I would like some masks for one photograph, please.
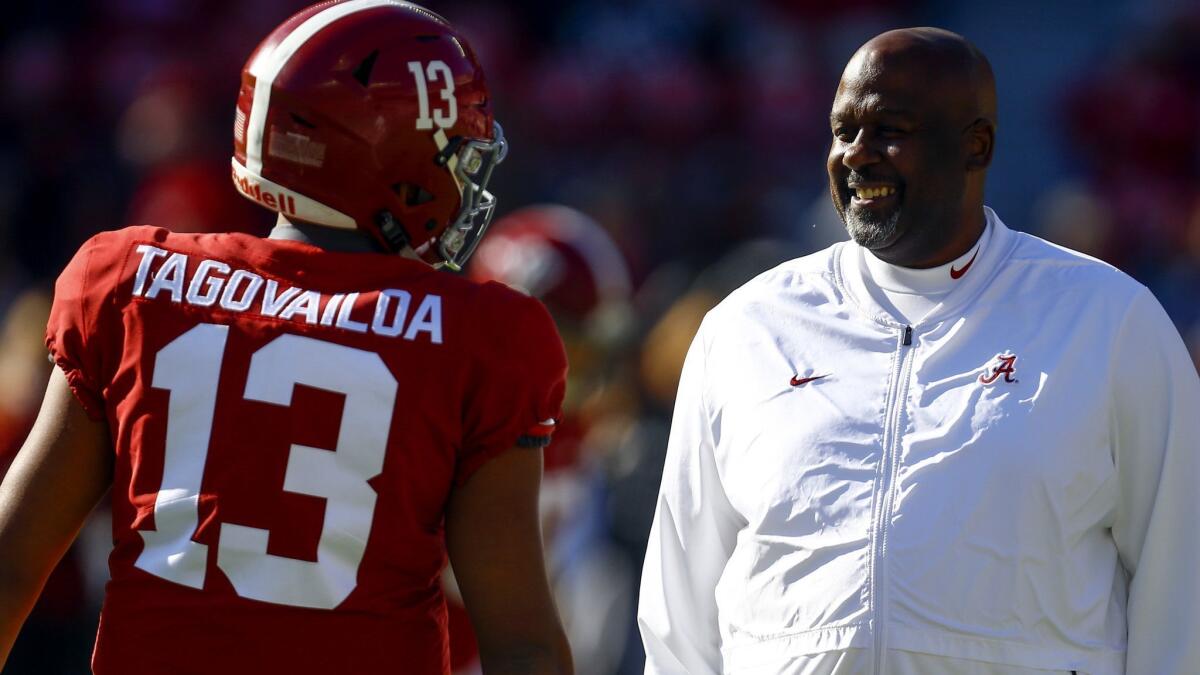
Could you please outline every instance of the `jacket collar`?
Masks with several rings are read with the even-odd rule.
[[[1008,258],[1017,241],[1015,233],[1008,229],[991,208],[985,206],[984,210],[991,239],[971,264],[970,268],[960,281],[914,328],[935,323],[945,318],[961,314],[962,309],[987,287]],[[864,314],[873,321],[892,328],[902,327],[903,323],[875,300],[867,287],[868,281],[860,246],[852,242],[845,242],[835,254],[834,269],[837,283],[853,304]]]

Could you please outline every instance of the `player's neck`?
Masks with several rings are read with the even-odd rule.
[[[383,252],[382,247],[358,230],[346,230],[294,221],[280,217],[267,238],[303,242],[329,251],[346,252],[379,253]]]

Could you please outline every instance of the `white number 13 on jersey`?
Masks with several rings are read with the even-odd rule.
[[[268,602],[312,608],[333,609],[353,591],[373,520],[376,492],[366,481],[381,473],[397,388],[396,380],[378,354],[301,336],[283,334],[257,351],[251,358],[244,398],[289,407],[295,385],[301,384],[342,393],[346,398],[334,451],[292,444],[283,487],[286,491],[326,498],[326,508],[315,563],[267,553],[268,530],[229,523],[220,525],[216,562],[240,596]],[[229,327],[201,323],[161,349],[155,359],[152,387],[170,391],[162,484],[154,505],[155,531],[140,531],[145,546],[135,565],[155,575],[196,589],[204,586],[209,546],[191,540],[198,523],[198,500],[211,434],[220,373]]]

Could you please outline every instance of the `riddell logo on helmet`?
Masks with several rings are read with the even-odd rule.
[[[239,176],[235,168],[232,172],[232,179],[242,193],[267,207],[293,216],[297,215],[295,201],[293,197],[282,190],[275,194],[263,191],[261,185],[251,180],[246,176]]]

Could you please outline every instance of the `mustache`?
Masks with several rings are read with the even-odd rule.
[[[859,171],[851,170],[845,176],[843,182],[844,186],[855,183],[890,182],[894,183],[898,185],[902,182],[895,177],[880,175],[871,175],[858,172]]]

